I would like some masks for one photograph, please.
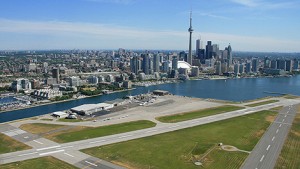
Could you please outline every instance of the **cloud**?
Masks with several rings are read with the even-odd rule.
[[[121,4],[125,4],[126,5],[130,4],[134,2],[134,0],[84,0],[87,1],[93,2],[108,3]]]
[[[195,11],[196,12],[192,12],[197,15],[197,14],[201,16],[205,16],[218,19],[227,20],[232,20],[232,18],[227,17],[219,15],[217,15],[210,13],[206,13]]]
[[[22,49],[26,48],[35,50],[37,45],[41,49],[58,48],[63,49],[63,48],[108,49],[123,47],[129,49],[171,49],[184,50],[188,48],[188,31],[160,30],[146,30],[138,28],[128,27],[124,27],[116,25],[73,22],[47,21],[24,21],[16,20],[0,19],[0,35],[5,35],[6,38],[0,38],[0,46],[4,49]],[[220,44],[220,50],[230,43],[235,50],[248,51],[272,51],[299,52],[300,41],[296,41],[272,38],[268,37],[256,37],[206,32],[195,32],[194,35],[198,35],[200,34],[204,41],[211,40],[215,43]],[[26,39],[29,37],[39,37],[33,40],[32,38]],[[14,46],[17,42],[20,46]]]
[[[299,2],[289,1],[290,2],[283,1],[285,2],[278,2],[263,0],[231,0],[231,2],[239,4],[243,6],[245,6],[250,8],[265,9],[263,10],[270,9],[288,9],[297,7],[298,4],[299,6]]]

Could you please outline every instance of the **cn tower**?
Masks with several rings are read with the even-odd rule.
[[[190,13],[190,26],[188,30],[190,34],[189,41],[189,51],[187,61],[191,66],[192,64],[192,31],[193,33],[192,24],[192,10]]]

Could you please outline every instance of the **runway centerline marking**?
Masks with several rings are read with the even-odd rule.
[[[119,138],[124,138],[132,136],[133,135],[127,135],[118,137]]]
[[[286,120],[284,119],[281,121],[284,122]]]
[[[149,130],[151,131],[147,131],[146,133],[154,132],[158,130]]]
[[[56,148],[57,149],[62,149],[71,148],[75,146],[68,146],[64,147]]]
[[[107,141],[105,140],[98,140],[100,141],[95,141],[89,143],[92,144],[102,142]]]
[[[280,131],[277,129],[276,132],[277,133]]]
[[[276,136],[273,136],[272,141],[274,141],[275,137]]]
[[[74,158],[74,156],[70,154],[66,153],[63,153],[66,155]]]
[[[36,140],[32,140],[35,142],[39,144],[44,144],[41,142]]]
[[[268,145],[267,149],[266,150],[268,151],[271,145]]]
[[[180,126],[181,125],[177,125],[168,127],[169,128],[175,128]]]
[[[34,153],[30,153],[18,155],[19,157],[24,156],[35,154],[38,152],[32,152]]]
[[[35,150],[40,151],[54,148],[61,147],[60,145],[56,146],[49,147],[37,149]]]
[[[281,127],[283,125],[281,124],[278,126]]]
[[[97,165],[88,161],[84,161],[89,164],[97,167]]]
[[[51,154],[62,152],[66,151],[64,150],[56,150],[58,151],[54,151],[43,153],[38,154],[41,156]]]
[[[262,162],[265,156],[266,155],[263,155],[260,160],[260,162]]]

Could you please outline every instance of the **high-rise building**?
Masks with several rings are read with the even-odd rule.
[[[237,76],[239,73],[239,64],[235,64],[234,67],[234,74]]]
[[[28,79],[20,78],[22,79],[17,79],[13,81],[11,85],[12,89],[12,90],[17,92],[21,90],[31,90],[31,83]]]
[[[228,53],[227,52],[228,62],[228,67],[230,67],[231,66],[233,62],[232,61],[232,49],[230,43],[227,49]]]
[[[134,74],[138,74],[139,68],[138,56],[133,56],[130,61],[131,72],[136,73]]]
[[[258,69],[259,63],[257,58],[253,58],[255,59],[252,59],[252,70],[254,73],[258,72]]]
[[[217,61],[216,64],[216,74],[218,75],[222,75],[222,65],[220,61]]]
[[[293,71],[292,70],[292,66],[293,68],[292,64],[292,60],[286,60],[286,69],[285,70],[289,72]]]
[[[286,69],[286,61],[282,59],[283,60],[278,60],[277,63],[277,69],[280,69],[285,71]]]
[[[149,75],[150,73],[150,68],[149,70],[150,63],[150,59],[149,54],[142,54],[143,61],[142,65],[143,73],[144,71],[145,75]]]
[[[179,59],[180,61],[184,61],[187,62],[187,56],[186,52],[183,51],[179,53]]]
[[[155,54],[153,60],[153,71],[156,72],[160,72],[160,55],[159,54]]]
[[[267,57],[265,57],[264,62],[264,68],[270,68],[271,66],[271,62],[269,58]]]
[[[178,57],[177,56],[173,56],[172,63],[172,68],[173,70],[177,70],[178,68]]]
[[[163,71],[164,73],[168,73],[169,69],[169,61],[164,61],[162,65]]]
[[[295,58],[293,65],[293,70],[298,70],[299,68],[299,60],[296,60]]]
[[[52,77],[55,78],[56,78],[58,84],[60,81],[60,79],[59,68],[53,68],[52,71]]]
[[[251,73],[251,66],[252,68],[251,62],[247,62],[246,65],[245,73],[246,72],[247,73]]]
[[[196,42],[196,55],[199,56],[199,51],[201,48],[201,39],[197,39]]]
[[[275,60],[271,60],[271,68],[273,69],[277,69],[277,61]]]
[[[197,66],[192,66],[191,72],[191,76],[194,77],[198,77],[199,75],[199,67]]]
[[[193,33],[192,25],[192,11],[190,14],[190,26],[188,30],[189,32],[189,36],[190,34],[189,39],[189,51],[187,61],[191,66],[192,64],[192,59],[193,61],[192,54],[192,31]]]
[[[205,58],[207,59],[211,59],[213,55],[213,49],[212,42],[211,41],[207,41],[206,50],[206,54]]]
[[[98,84],[98,77],[94,76],[89,76],[88,79],[88,83],[91,84]]]
[[[242,74],[244,73],[244,64],[240,64],[239,67],[239,73]]]

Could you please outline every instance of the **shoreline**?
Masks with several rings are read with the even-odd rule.
[[[45,106],[47,105],[60,103],[72,101],[80,99],[95,97],[103,95],[107,95],[119,92],[121,92],[134,90],[137,88],[130,88],[132,89],[127,89],[116,91],[109,92],[108,94],[103,94],[103,93],[96,95],[90,96],[86,96],[82,98],[74,98],[60,101],[56,101],[52,102],[33,105],[26,107],[19,108],[13,109],[6,111],[0,111],[0,115],[2,113],[8,113],[14,111],[27,109],[41,106]],[[289,76],[260,76],[258,77],[254,76],[252,77],[239,77],[241,78],[230,77],[212,78],[208,79],[202,78],[198,78],[190,79],[191,81],[198,80],[217,80],[242,79],[247,78],[245,79],[252,78],[276,78],[291,77]],[[160,84],[154,84],[146,86],[135,85],[133,86],[142,87],[146,87],[159,85],[166,84],[170,84],[168,83],[162,83]],[[227,100],[220,100],[223,102],[233,102],[235,101]],[[181,83],[178,81],[174,82],[170,82],[173,83]],[[210,98],[201,98],[204,99],[212,99]],[[217,99],[213,99],[211,100],[215,100]],[[290,76],[293,77],[295,76]],[[256,98],[259,99],[261,98]],[[245,102],[244,100],[243,102]]]
[[[103,93],[99,94],[90,96],[86,96],[81,98],[74,98],[65,100],[57,101],[52,102],[44,103],[39,104],[26,107],[18,108],[6,111],[0,111],[0,115],[2,113],[8,113],[14,111],[27,109],[36,107],[49,105],[54,104],[66,102],[70,102],[71,101],[83,99],[88,98],[95,97],[103,95],[107,95],[120,92],[135,90],[137,88],[133,88],[129,89],[126,89],[117,91],[113,91],[107,94],[101,94]]]

